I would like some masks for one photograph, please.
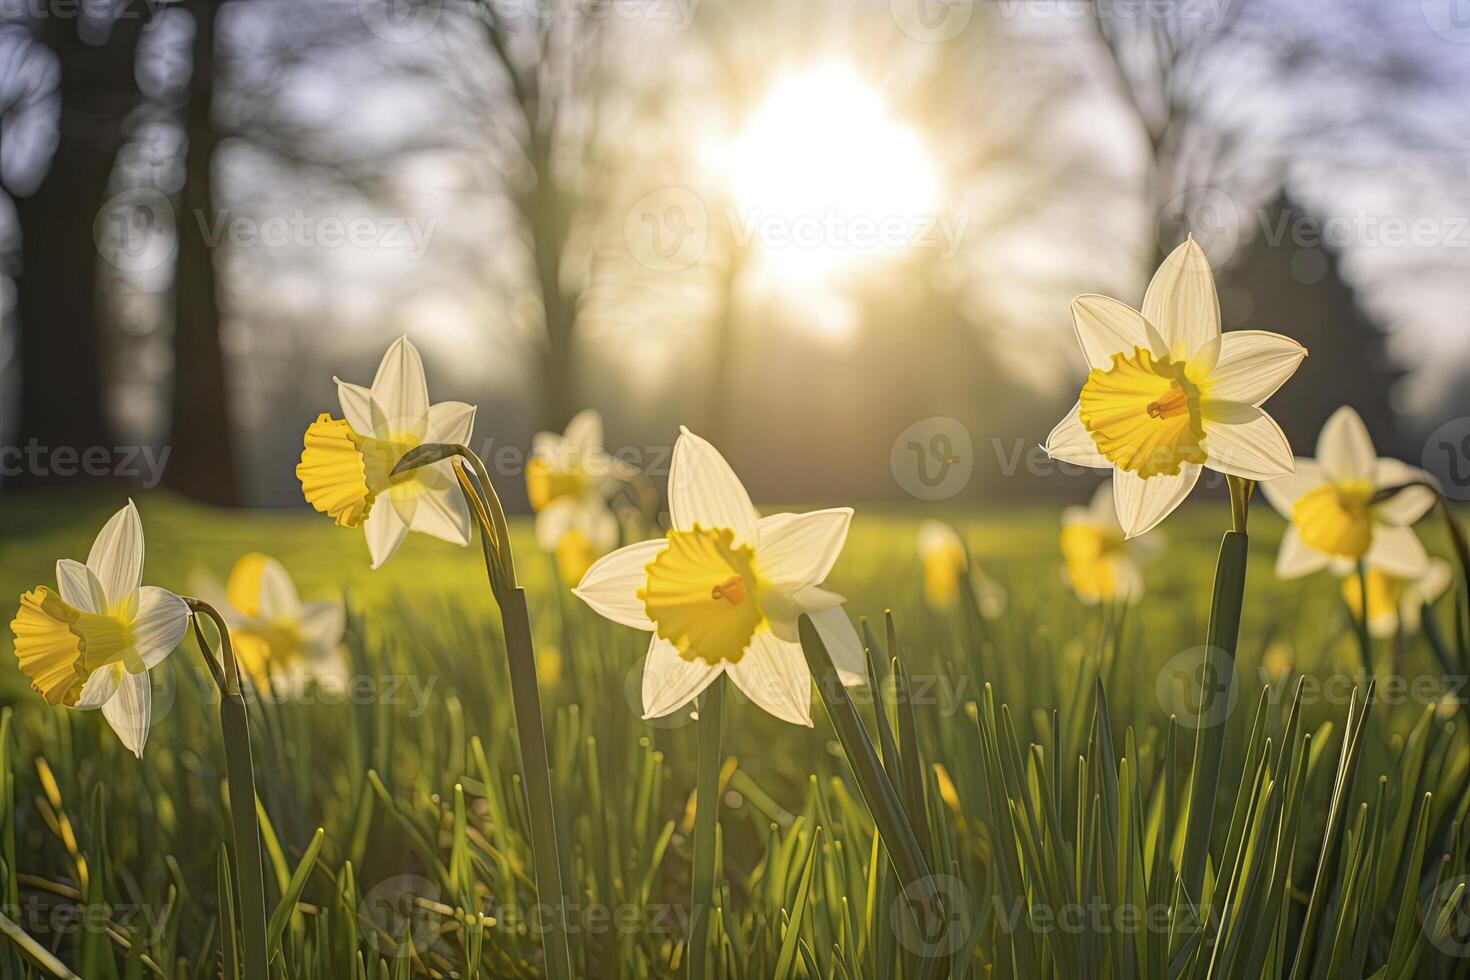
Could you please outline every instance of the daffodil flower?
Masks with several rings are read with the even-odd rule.
[[[618,544],[619,524],[604,495],[623,467],[603,449],[603,426],[600,414],[590,408],[575,415],[562,435],[546,431],[536,434],[526,472],[528,498],[536,514],[535,529],[538,547],[555,558],[563,582],[578,582],[594,561],[610,552]]]
[[[629,545],[597,561],[573,592],[600,614],[618,623],[653,633],[641,687],[645,718],[661,717],[680,709],[723,673],[759,707],[786,721],[811,727],[811,677],[799,639],[797,620],[803,612],[812,618],[846,685],[863,684],[864,664],[861,642],[842,608],[844,598],[820,587],[839,557],[853,512],[848,508],[760,517],[736,474],[712,445],[684,428],[674,450],[668,488],[672,528],[664,538]]]
[[[1315,459],[1297,459],[1294,475],[1264,483],[1261,488],[1273,507],[1290,522],[1278,555],[1276,570],[1280,578],[1293,579],[1328,568],[1341,575],[1352,573],[1358,561],[1398,578],[1417,580],[1428,571],[1428,555],[1411,526],[1435,505],[1435,493],[1424,487],[1408,488],[1386,501],[1374,503],[1372,498],[1379,489],[1430,479],[1425,472],[1394,459],[1379,458],[1361,417],[1346,405],[1335,412],[1320,432]]]
[[[1063,510],[1061,540],[1067,582],[1082,602],[1091,606],[1103,601],[1118,601],[1130,604],[1138,602],[1145,592],[1142,566],[1156,556],[1162,545],[1160,531],[1135,539],[1127,539],[1117,516],[1111,483],[1102,483],[1095,492],[1088,506],[1071,506]]]
[[[1453,573],[1448,563],[1438,558],[1430,559],[1423,574],[1416,578],[1402,578],[1370,565],[1366,570],[1366,583],[1368,606],[1368,627],[1372,636],[1379,638],[1391,637],[1401,630],[1407,634],[1417,633],[1421,625],[1423,609],[1445,594],[1453,583]],[[1342,594],[1355,619],[1362,619],[1364,580],[1349,576],[1342,581]]]
[[[235,655],[259,688],[266,688],[271,682],[288,683],[300,678],[344,677],[345,669],[341,648],[345,625],[345,611],[342,601],[302,602],[297,588],[284,566],[276,559],[260,553],[250,553],[237,560],[223,589],[214,581],[201,577],[194,587],[197,594],[220,612],[228,625]]]
[[[48,704],[81,709],[99,709],[125,746],[141,759],[151,719],[152,693],[148,671],[163,661],[182,641],[190,614],[183,599],[163,588],[142,585],[145,541],[138,512],[131,501],[108,521],[92,545],[86,564],[65,558],[56,563],[57,591],[42,585],[24,594],[11,627],[20,668]]]
[[[1090,370],[1077,404],[1049,436],[1045,449],[1052,457],[1084,466],[1112,469],[1117,516],[1127,538],[1153,529],[1189,495],[1204,468],[1250,480],[1268,480],[1292,473],[1292,450],[1276,422],[1259,407],[1294,373],[1307,351],[1288,337],[1261,331],[1221,332],[1219,306],[1211,269],[1201,248],[1190,238],[1165,259],[1146,291],[1141,311],[1101,295],[1081,295],[1072,302],[1073,323]]]
[[[391,345],[382,360],[370,389],[335,379],[344,419],[323,414],[306,430],[302,459],[296,470],[307,502],[343,526],[364,528],[374,570],[389,559],[411,529],[456,544],[470,543],[470,517],[448,460],[394,475],[392,471],[404,454],[424,443],[466,444],[473,427],[475,407],[458,401],[430,405],[422,361],[414,345],[404,336]]]
[[[1004,612],[1008,598],[1003,587],[989,577],[972,561],[961,537],[953,527],[940,520],[931,519],[921,522],[917,534],[917,547],[921,564],[925,602],[932,610],[941,611],[951,608],[959,595],[963,574],[968,569],[977,607],[985,619],[998,619]]]

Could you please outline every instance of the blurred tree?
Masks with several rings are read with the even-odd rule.
[[[21,240],[17,295],[21,383],[18,440],[53,449],[66,446],[80,452],[92,447],[114,447],[114,434],[107,417],[102,327],[106,317],[98,289],[99,249],[97,223],[107,200],[114,161],[130,133],[134,111],[142,100],[135,74],[138,39],[153,16],[147,4],[108,8],[99,13],[93,6],[66,16],[45,6],[34,9],[29,24],[32,39],[50,55],[49,70],[42,68],[28,47],[16,56],[27,61],[30,82],[21,98],[53,108],[51,118],[39,124],[34,119],[24,137],[12,130],[3,134],[4,141],[23,143],[20,154],[42,158],[35,167],[6,167],[5,184],[14,199]],[[25,471],[16,478],[16,485],[39,484],[55,478],[50,468]],[[48,161],[44,162],[48,141],[55,141]],[[15,122],[18,113],[7,111],[5,120]]]
[[[193,18],[192,56],[188,88],[181,114],[186,142],[174,286],[173,319],[174,370],[170,417],[171,464],[167,472],[169,485],[190,496],[212,504],[241,504],[244,492],[238,477],[229,382],[221,340],[221,313],[213,243],[205,241],[205,229],[213,226],[220,212],[214,189],[214,160],[220,137],[214,117],[216,21],[219,0],[187,0],[185,8]]]

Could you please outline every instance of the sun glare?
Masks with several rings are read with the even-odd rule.
[[[737,231],[768,253],[780,277],[804,284],[826,276],[859,257],[892,253],[911,246],[922,231],[922,218],[934,208],[936,177],[916,131],[891,118],[879,93],[846,66],[827,66],[789,77],[776,85],[729,149],[728,165],[736,207]]]

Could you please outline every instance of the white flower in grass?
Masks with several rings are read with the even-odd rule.
[[[1417,578],[1405,579],[1372,566],[1367,567],[1368,624],[1371,635],[1380,638],[1390,637],[1401,631],[1406,634],[1416,634],[1421,626],[1423,610],[1444,595],[1454,582],[1450,565],[1442,559],[1433,558],[1428,561],[1426,572]],[[1363,584],[1357,576],[1344,577],[1341,588],[1343,596],[1355,618],[1362,618]]]
[[[544,432],[536,434],[526,470],[527,496],[536,515],[535,532],[539,549],[556,557],[559,572],[564,582],[578,581],[595,560],[609,553],[618,544],[619,522],[607,502],[607,494],[627,468],[607,454],[603,447],[603,424],[599,412],[588,408],[572,418],[563,434]]]
[[[21,669],[48,704],[81,709],[99,709],[125,746],[141,759],[151,719],[152,691],[147,671],[161,663],[182,641],[190,613],[183,599],[165,589],[142,585],[145,541],[138,512],[131,501],[108,521],[96,539],[85,564],[65,558],[56,563],[57,591],[41,585],[21,597],[19,611],[11,624],[15,653]]]
[[[1411,527],[1435,504],[1435,494],[1427,488],[1413,488],[1377,504],[1371,500],[1378,490],[1429,478],[1425,472],[1395,459],[1379,458],[1361,417],[1346,405],[1335,412],[1320,432],[1316,459],[1298,458],[1294,475],[1262,484],[1262,491],[1275,509],[1291,523],[1282,542],[1276,567],[1277,575],[1289,580],[1330,568],[1340,576],[1353,572],[1359,560],[1390,575],[1416,581],[1428,571],[1429,556]]]
[[[1117,517],[1111,483],[1103,483],[1097,488],[1088,506],[1067,506],[1062,515],[1061,547],[1065,561],[1067,583],[1085,604],[1092,605],[1105,601],[1117,601],[1132,604],[1142,599],[1145,590],[1142,567],[1156,557],[1163,548],[1162,532],[1156,531],[1134,539],[1127,539]]]
[[[943,611],[952,608],[960,594],[964,574],[968,571],[977,609],[985,619],[999,619],[1004,613],[1009,599],[1004,587],[987,575],[971,558],[963,540],[955,528],[941,520],[927,519],[918,526],[916,540],[921,566],[925,601],[933,611]]]
[[[665,716],[683,707],[723,673],[754,703],[782,720],[810,727],[811,676],[798,638],[797,617],[810,615],[845,685],[863,684],[865,667],[862,645],[843,609],[843,597],[820,588],[841,553],[853,511],[847,508],[760,517],[738,477],[712,445],[683,428],[674,450],[668,493],[672,528],[664,538],[627,546],[597,561],[573,592],[600,614],[618,623],[654,633],[644,671],[642,695],[645,719]]]
[[[449,459],[393,476],[392,471],[404,454],[424,443],[468,444],[473,425],[476,407],[458,401],[430,404],[422,361],[414,345],[403,336],[384,355],[370,389],[336,379],[344,419],[323,414],[306,430],[302,459],[296,470],[307,502],[343,526],[363,527],[374,569],[381,567],[393,554],[411,529],[462,546],[470,542],[470,518]]]
[[[1204,468],[1252,480],[1269,480],[1292,473],[1292,450],[1276,422],[1259,407],[1295,372],[1307,350],[1288,337],[1261,331],[1221,332],[1219,306],[1212,273],[1202,249],[1191,238],[1174,250],[1152,278],[1140,312],[1115,299],[1097,295],[1078,296],[1071,304],[1075,326],[1090,372],[1076,406],[1050,434],[1045,449],[1052,457],[1081,465],[1112,470],[1117,516],[1127,538],[1143,534],[1167,517],[1189,495]]]

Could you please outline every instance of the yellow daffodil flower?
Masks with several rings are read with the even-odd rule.
[[[131,501],[101,529],[85,564],[65,558],[56,563],[57,591],[41,585],[21,597],[19,610],[11,624],[15,654],[31,685],[49,704],[81,709],[99,709],[125,746],[141,759],[151,719],[152,691],[147,671],[161,663],[182,641],[190,613],[183,599],[165,589],[142,585],[144,539],[139,514]]]
[[[573,592],[605,618],[653,634],[643,675],[642,696],[645,718],[663,717],[685,706],[722,673],[759,707],[786,721],[811,727],[811,676],[798,638],[797,619],[803,612],[811,617],[846,685],[864,683],[863,648],[842,607],[844,598],[820,587],[841,553],[853,511],[847,508],[760,517],[736,474],[713,446],[684,428],[674,450],[668,487],[672,528],[664,538],[629,545],[597,561]]]
[[[1359,560],[1398,579],[1418,580],[1428,572],[1429,556],[1411,526],[1435,504],[1435,494],[1426,488],[1412,488],[1376,505],[1371,500],[1377,490],[1429,478],[1425,472],[1394,459],[1379,458],[1361,417],[1346,405],[1335,412],[1320,432],[1316,459],[1297,458],[1294,475],[1262,484],[1262,491],[1275,509],[1290,522],[1278,555],[1276,570],[1281,579],[1295,579],[1329,567],[1339,575],[1351,574]]]
[[[603,426],[600,414],[591,408],[575,415],[563,434],[543,432],[536,434],[526,471],[527,495],[536,514],[535,529],[538,547],[555,558],[562,582],[578,582],[596,560],[610,552],[618,543],[619,524],[605,497],[610,485],[626,467],[612,458],[603,450]]]
[[[340,678],[346,674],[341,648],[345,627],[345,608],[340,600],[304,603],[290,575],[278,560],[258,552],[242,556],[234,565],[223,589],[213,580],[201,575],[194,587],[198,595],[222,613],[228,625],[234,650],[240,664],[261,689],[275,682],[282,684],[328,676]]]
[[[1368,607],[1368,625],[1371,635],[1380,638],[1391,637],[1401,630],[1407,634],[1417,633],[1421,625],[1423,609],[1445,594],[1453,584],[1453,574],[1448,563],[1438,558],[1429,560],[1426,572],[1416,579],[1401,578],[1376,567],[1368,567],[1366,571]],[[1356,620],[1362,617],[1362,582],[1356,575],[1342,579],[1342,594]]]
[[[467,444],[473,427],[475,407],[461,402],[446,402],[430,405],[422,361],[414,345],[403,336],[385,353],[370,389],[336,379],[344,419],[323,414],[306,430],[302,459],[296,470],[307,501],[316,509],[333,517],[339,525],[364,528],[373,568],[379,568],[394,553],[410,529],[460,545],[470,543],[470,517],[448,459],[392,477],[391,472],[405,453],[424,443]]]
[[[1268,480],[1292,473],[1292,451],[1279,425],[1259,407],[1294,373],[1307,351],[1288,337],[1261,331],[1221,332],[1219,306],[1212,273],[1202,249],[1190,238],[1167,257],[1146,290],[1141,312],[1115,299],[1097,295],[1081,295],[1072,302],[1073,322],[1090,371],[1077,404],[1049,436],[1045,449],[1052,457],[1084,466],[1112,469],[1117,516],[1128,539],[1154,528],[1188,496],[1205,468],[1251,480]]]
[[[972,561],[961,537],[954,528],[942,521],[932,519],[921,522],[917,534],[917,545],[922,571],[925,602],[936,612],[950,609],[960,593],[962,574],[968,567],[978,609],[985,619],[996,619],[1004,614],[1008,597],[1003,587],[989,577]]]
[[[1097,488],[1088,506],[1070,506],[1063,511],[1061,541],[1067,583],[1085,604],[1092,605],[1105,601],[1119,601],[1130,604],[1138,602],[1144,595],[1144,579],[1141,567],[1156,556],[1162,544],[1160,532],[1133,539],[1127,539],[1118,518],[1111,483],[1104,483]]]

